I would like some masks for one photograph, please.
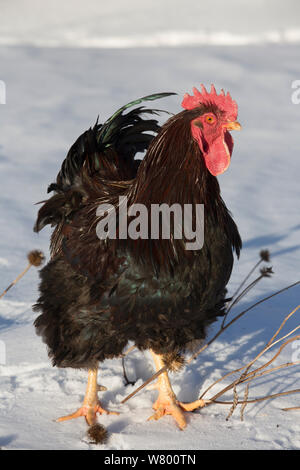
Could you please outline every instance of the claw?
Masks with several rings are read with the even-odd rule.
[[[158,404],[158,399],[152,408],[156,409],[156,411],[153,415],[148,418],[148,422],[150,420],[157,420],[166,415],[172,415],[181,430],[183,430],[186,426],[186,422],[183,411],[180,406],[180,403],[175,400],[174,401],[173,403],[168,402],[164,403],[165,404],[161,403]]]
[[[108,414],[119,415],[119,412],[112,412],[105,409],[101,406],[99,400],[98,402],[97,393],[99,391],[105,391],[106,387],[97,384],[97,369],[90,369],[88,376],[88,382],[85,396],[83,404],[78,410],[71,414],[58,418],[55,422],[61,422],[74,419],[80,417],[84,416],[88,425],[91,426],[96,423],[97,417],[97,413],[101,414]]]
[[[98,413],[102,415],[102,414],[106,414],[119,415],[119,412],[109,411],[103,408],[99,404],[95,406],[86,406],[84,405],[75,412],[69,415],[64,416],[57,419],[56,422],[61,422],[73,419],[84,416],[88,425],[90,426],[96,423],[97,412]]]
[[[147,419],[150,420],[157,420],[166,415],[172,415],[180,429],[183,430],[187,425],[184,413],[186,411],[194,411],[195,409],[204,407],[207,402],[208,401],[200,399],[190,403],[185,403],[178,401],[174,392],[173,391],[167,372],[163,372],[158,378],[157,382],[153,384],[151,388],[158,389],[159,393],[158,399],[156,401],[153,406],[155,413]],[[162,356],[158,355],[151,351],[157,370],[161,369],[164,365],[162,358]]]

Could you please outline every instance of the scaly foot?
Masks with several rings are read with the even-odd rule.
[[[112,412],[105,409],[101,407],[100,402],[96,405],[92,406],[84,405],[75,412],[69,415],[61,417],[56,420],[56,422],[60,422],[77,418],[83,416],[84,416],[88,425],[91,426],[96,423],[97,413],[102,414],[110,414],[119,415],[119,413],[117,412]]]
[[[88,382],[85,396],[83,404],[77,411],[69,415],[61,417],[56,420],[58,422],[74,419],[79,417],[84,416],[88,425],[91,426],[96,423],[97,413],[102,414],[111,414],[118,415],[118,412],[111,412],[104,409],[100,404],[98,400],[97,393],[99,391],[106,390],[106,388],[97,384],[97,369],[90,369],[88,375]]]
[[[166,415],[172,415],[180,429],[183,430],[186,426],[186,420],[184,415],[184,411],[193,411],[198,408],[205,406],[205,400],[200,399],[190,403],[185,403],[178,401],[172,389],[167,372],[163,372],[158,378],[157,382],[150,387],[155,388],[160,392],[158,398],[153,406],[155,413],[147,420],[157,420]],[[164,366],[163,357],[154,353],[153,351],[150,351],[155,362],[156,368],[158,370]]]
[[[180,429],[183,430],[187,425],[185,416],[184,415],[184,411],[194,411],[195,409],[203,407],[205,404],[204,400],[197,400],[194,402],[188,403],[184,403],[177,400],[175,395],[171,396],[167,395],[164,395],[159,397],[156,401],[153,406],[154,410],[156,410],[154,414],[147,419],[150,420],[157,420],[166,415],[172,415]]]

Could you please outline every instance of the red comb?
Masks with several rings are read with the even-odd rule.
[[[187,93],[185,93],[182,103],[182,107],[188,110],[190,110],[200,106],[202,104],[215,104],[219,108],[226,113],[228,119],[234,121],[237,119],[238,109],[237,104],[230,96],[229,92],[225,95],[224,89],[221,89],[221,93],[218,95],[215,88],[213,84],[211,86],[211,90],[209,94],[204,86],[205,85],[201,84],[201,92],[196,88],[194,86],[193,91],[194,95],[192,96]]]

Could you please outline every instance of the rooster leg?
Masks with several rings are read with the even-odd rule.
[[[176,396],[172,388],[167,372],[164,372],[159,375],[158,380],[154,385],[154,388],[158,389],[159,393],[158,397],[153,406],[155,412],[148,420],[152,419],[157,420],[166,415],[172,415],[179,427],[182,431],[186,426],[186,420],[184,415],[184,411],[192,411],[198,408],[203,407],[205,403],[204,400],[197,400],[191,403],[183,403],[177,400]],[[150,350],[154,360],[157,371],[164,367],[163,356],[155,354],[154,352]]]
[[[82,407],[72,414],[58,418],[56,421],[60,422],[84,416],[88,425],[91,426],[96,423],[96,417],[97,413],[102,414],[113,414],[118,415],[119,413],[115,412],[111,412],[104,409],[100,404],[97,394],[98,390],[105,390],[106,388],[97,384],[97,369],[90,369],[88,373],[88,381],[85,395]]]

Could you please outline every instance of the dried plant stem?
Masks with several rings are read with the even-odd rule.
[[[291,366],[300,364],[300,361],[295,361],[297,362],[293,362],[285,363],[280,365],[262,372],[255,374],[255,377],[257,377],[269,374],[269,373],[274,372],[283,368],[289,367]],[[213,386],[220,382],[231,375],[232,375],[240,371],[246,367],[248,367],[248,363],[247,365],[235,370],[230,372],[214,382],[201,394],[200,399],[202,399]],[[249,374],[242,379],[237,379],[242,383],[249,381],[247,380],[252,380],[253,376]],[[228,390],[232,387],[232,383],[229,387],[228,385]],[[224,394],[226,390],[224,390]]]
[[[31,267],[32,265],[33,264],[29,263],[22,273],[19,274],[16,279],[12,282],[11,283],[3,292],[0,296],[0,299],[16,284],[27,272]]]
[[[260,259],[249,272],[232,296],[233,299],[237,296],[240,291],[252,274],[258,267],[263,261],[263,260],[261,257]]]
[[[221,327],[214,337],[205,344],[185,362],[189,365],[193,360],[209,346],[226,330],[235,322],[251,310],[270,299],[300,284],[300,281],[296,281],[296,282],[283,288],[268,296],[260,300],[241,312],[237,315],[228,323],[224,326],[221,325]],[[168,370],[168,366],[165,366],[159,370],[148,379],[139,387],[124,399],[121,403],[123,404],[135,395],[154,380],[162,373]],[[276,333],[273,338],[277,335],[287,320],[300,306],[298,306],[284,321],[284,322]],[[247,365],[231,373],[227,374],[227,376],[233,373],[243,369],[249,365]],[[222,377],[219,381],[224,379]],[[269,345],[271,339],[268,344]]]
[[[148,379],[140,386],[130,394],[124,399],[121,402],[122,405],[135,395],[141,390],[154,380],[163,372],[168,370],[168,368],[169,367],[165,366],[162,368],[154,374]]]
[[[134,385],[135,383],[135,381],[131,381],[129,380],[126,372],[125,363],[125,357],[137,347],[134,345],[133,345],[127,349],[124,353],[123,352],[121,356],[122,364],[123,374],[125,382],[125,385]]]
[[[300,307],[300,305],[299,305],[289,313],[284,319],[279,328],[275,333],[271,339],[269,341],[267,345],[267,346],[270,346],[277,343],[274,343],[274,340],[283,327],[286,323],[295,313]],[[292,330],[286,335],[279,340],[277,342],[289,336],[298,329],[300,328],[300,324],[299,326]]]
[[[278,329],[272,337],[268,342],[266,346],[258,353],[254,359],[247,364],[235,370],[230,372],[219,379],[209,386],[202,394],[200,398],[201,399],[205,396],[208,391],[215,385],[229,376],[246,369],[239,379],[234,382],[223,390],[221,394],[225,393],[228,390],[238,383],[241,383],[256,373],[269,365],[278,357],[281,352],[289,343],[299,339],[300,335],[298,335],[285,342],[276,353],[269,361],[259,368],[254,371],[248,373],[248,371],[253,364],[267,351],[276,344],[289,336],[293,333],[300,328],[300,325],[291,331],[281,338],[276,341],[274,341],[277,336],[289,318],[299,310],[300,306],[299,304],[295,309],[286,316]],[[295,364],[299,361],[291,363],[286,363],[290,366]]]
[[[253,273],[263,261],[266,262],[270,262],[270,254],[268,250],[261,250],[259,254],[260,254],[260,259],[249,272],[240,284],[237,289],[232,296],[232,301],[228,307],[221,326],[224,326],[227,317],[229,313],[233,306],[237,304],[263,277],[266,277],[266,270],[261,270],[261,275],[244,289],[238,297],[238,295],[242,288]],[[266,268],[270,275],[272,272],[272,268]]]
[[[190,363],[202,352],[219,337],[221,333],[222,333],[227,329],[236,321],[246,314],[248,312],[257,306],[264,302],[265,302],[270,299],[299,284],[300,284],[300,281],[298,281],[294,283],[268,296],[262,299],[249,307],[233,318],[227,325],[220,328],[220,329],[214,337],[189,358],[186,362],[188,364]]]
[[[228,315],[233,307],[250,291],[253,287],[255,287],[260,280],[266,276],[262,274],[258,277],[247,286],[241,293],[238,297],[236,297],[228,307],[224,316],[222,323],[221,328],[223,328]]]
[[[39,250],[32,250],[27,254],[27,258],[29,263],[22,273],[18,275],[16,279],[6,288],[0,296],[0,299],[23,277],[30,268],[32,266],[38,267],[44,262],[45,258],[43,253]]]
[[[285,324],[291,316],[295,314],[295,312],[300,308],[300,304],[289,314],[287,315],[281,324],[279,328],[272,337],[267,344],[258,355],[254,359],[254,360],[249,363],[245,371],[242,376],[242,377],[247,376],[247,373],[250,368],[255,361],[260,357],[268,350],[275,345],[292,334],[297,330],[300,329],[300,325],[295,328],[288,333],[286,335],[275,341],[274,341],[277,336]],[[300,336],[297,336],[284,343],[272,359],[263,366],[260,368],[256,369],[256,371],[260,370],[260,369],[268,366],[281,352],[284,347],[291,342],[294,341],[300,337]],[[293,363],[290,364],[293,365]]]
[[[236,387],[239,385],[257,378],[274,372],[283,368],[289,367],[300,364],[300,361],[296,361],[278,365],[278,366],[265,370],[281,353],[284,348],[293,341],[300,339],[300,334],[286,340],[275,353],[270,360],[254,370],[250,371],[251,366],[267,351],[277,344],[290,336],[296,331],[300,329],[300,325],[290,331],[285,335],[278,339],[276,339],[286,322],[300,309],[300,304],[296,308],[285,317],[280,326],[262,350],[248,364],[225,375],[213,383],[203,392],[199,398],[199,400],[203,400],[206,405],[214,403],[217,404],[230,404],[232,405],[227,418],[228,420],[235,410],[238,404],[242,404],[241,413],[241,420],[243,420],[244,411],[247,404],[278,397],[294,393],[299,393],[300,389],[284,392],[252,400],[248,400],[248,396],[249,386],[247,385],[246,387],[243,401],[239,401]],[[204,398],[208,391],[221,381],[233,374],[241,371],[245,369],[240,376],[240,377],[224,388],[212,397],[208,399]],[[218,398],[223,395],[231,389],[233,389],[234,398],[232,402],[219,401]],[[294,407],[292,408],[287,408],[284,410],[297,409],[299,407]]]
[[[296,410],[300,410],[300,407],[290,407],[288,408],[282,408],[282,411],[287,411]]]
[[[122,360],[122,362],[123,374],[125,382],[125,385],[134,385],[135,383],[135,381],[131,381],[129,380],[126,372],[125,363],[125,358],[123,355]]]
[[[137,346],[133,345],[127,349],[123,354],[122,352],[122,357],[125,357],[126,356],[136,348],[136,347]]]
[[[265,371],[265,374],[261,373],[262,374],[257,374],[257,372],[268,366],[271,363],[278,357],[284,347],[291,342],[295,340],[300,338],[300,334],[296,337],[292,338],[284,343],[281,347],[271,359],[267,363],[253,371],[250,372],[245,375],[245,373],[240,376],[239,378],[229,385],[224,388],[210,399],[211,402],[217,399],[217,398],[236,386],[237,385],[245,382],[252,379],[257,377],[274,371],[279,370],[280,366],[276,367],[273,371]],[[203,398],[209,389],[210,389],[219,382],[230,375],[235,372],[231,372],[233,373],[227,374],[215,382],[201,395],[200,399],[204,399]],[[246,365],[239,369],[240,370],[246,367],[248,369],[255,361],[258,357]],[[296,365],[298,361],[297,362],[287,363],[286,367],[293,366],[291,365]]]
[[[234,400],[233,398],[232,406],[226,419],[227,420],[231,417],[233,413],[239,402],[238,398],[237,389],[236,391],[236,386],[235,384],[233,388]]]
[[[247,402],[248,398],[249,390],[249,385],[247,385],[245,389],[244,397],[244,401],[242,405],[240,413],[241,421],[243,421],[244,417],[244,411],[247,405],[248,401]]]
[[[282,396],[284,396],[292,394],[300,393],[300,389],[293,389],[295,390],[291,390],[274,394],[263,397],[253,399],[245,401],[244,400],[240,401],[238,401],[238,404],[242,404],[246,403],[246,404],[259,402],[264,401],[269,399],[273,399]],[[213,404],[218,404],[229,405],[234,403],[231,401],[221,401],[210,399],[211,400],[207,400],[207,405]],[[298,407],[294,407],[292,408],[287,408],[282,410],[297,409],[298,409]]]

